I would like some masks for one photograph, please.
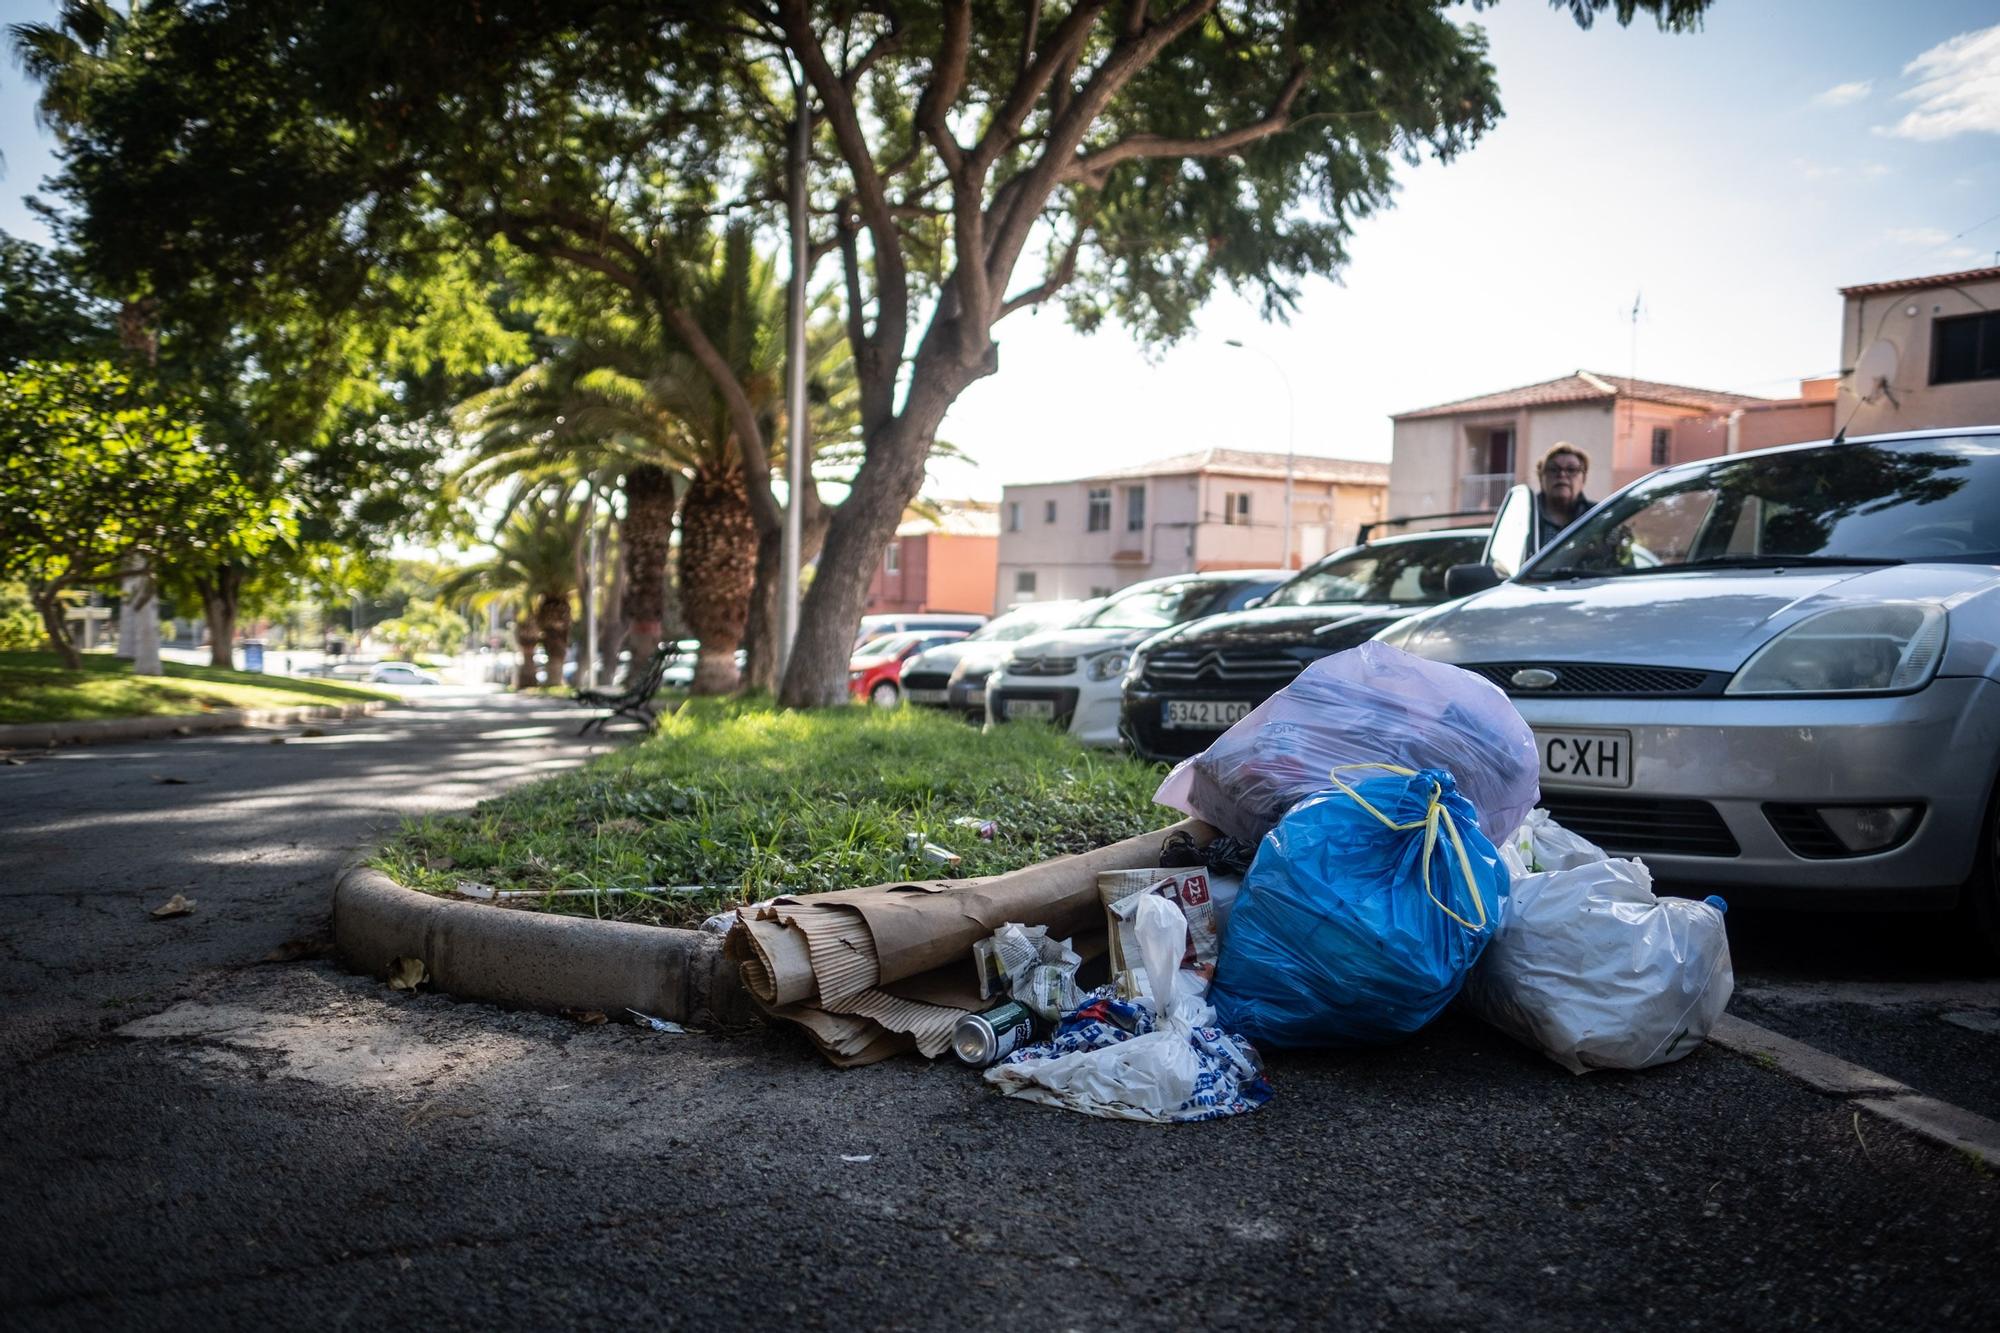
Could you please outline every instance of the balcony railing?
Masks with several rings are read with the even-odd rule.
[[[1496,508],[1517,479],[1512,473],[1466,475],[1461,480],[1459,507],[1463,510],[1491,510]]]

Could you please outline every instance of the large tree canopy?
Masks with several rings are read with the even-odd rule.
[[[752,399],[689,311],[690,243],[721,213],[776,229],[796,78],[812,103],[812,253],[835,257],[857,376],[865,459],[829,528],[782,698],[794,704],[842,698],[845,653],[875,559],[917,489],[942,416],[968,386],[999,368],[996,328],[1017,311],[1055,301],[1083,327],[1114,318],[1152,341],[1182,336],[1218,284],[1250,293],[1276,318],[1296,305],[1306,278],[1338,272],[1353,222],[1390,202],[1396,164],[1464,151],[1500,116],[1496,78],[1469,9],[1439,0],[1070,0],[694,1],[446,0],[418,7],[378,0],[212,0],[145,11],[148,59],[94,82],[69,153],[69,191],[85,207],[79,234],[102,269],[133,289],[228,294],[279,271],[320,295],[358,297],[460,230],[599,273],[641,306],[713,377],[735,420],[754,511],[767,532],[778,522],[768,448]],[[1648,14],[1668,29],[1694,26],[1708,0],[1551,0],[1578,23]]]

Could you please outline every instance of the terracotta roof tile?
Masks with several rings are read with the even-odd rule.
[[[1848,297],[1947,286],[1969,282],[2000,279],[2000,266],[1977,269],[1924,277],[1915,277],[1839,288],[1841,296]]]
[[[1753,406],[1771,402],[1765,398],[1580,370],[1557,379],[1396,414],[1391,419],[1398,421],[1614,399],[1622,397],[1706,410]]]
[[[1210,473],[1255,477],[1283,477],[1288,456],[1282,452],[1211,448],[1093,475],[1079,480],[1114,480],[1122,478]],[[1388,464],[1302,454],[1292,457],[1294,477],[1303,480],[1363,485],[1387,485],[1389,478]]]

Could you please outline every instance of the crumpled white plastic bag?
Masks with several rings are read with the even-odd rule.
[[[1513,882],[1506,918],[1460,993],[1474,1014],[1578,1074],[1597,1068],[1634,1070],[1677,1060],[1699,1047],[1725,1009],[1733,990],[1733,970],[1722,912],[1708,903],[1653,895],[1650,872],[1637,860],[1609,859],[1600,859],[1522,876]],[[1543,865],[1597,850],[1537,812],[1546,823],[1531,838]],[[1502,855],[1520,855],[1512,838]]]
[[[1135,916],[1135,930],[1151,1004],[1160,1024],[1154,1031],[1106,1046],[1045,1059],[995,1065],[984,1076],[1004,1092],[1107,1118],[1170,1120],[1194,1097],[1202,1071],[1202,1058],[1193,1041],[1193,1028],[1212,1025],[1215,1013],[1202,997],[1199,977],[1178,972],[1187,941],[1187,923],[1178,905],[1155,894],[1138,894],[1126,900]]]

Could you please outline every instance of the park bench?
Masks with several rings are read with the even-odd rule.
[[[662,644],[652,657],[644,672],[636,681],[621,689],[575,689],[572,700],[582,706],[611,710],[585,722],[578,732],[579,737],[586,735],[594,728],[601,730],[614,718],[623,716],[642,723],[650,733],[658,724],[652,700],[661,687],[665,672],[674,657],[672,644]]]

